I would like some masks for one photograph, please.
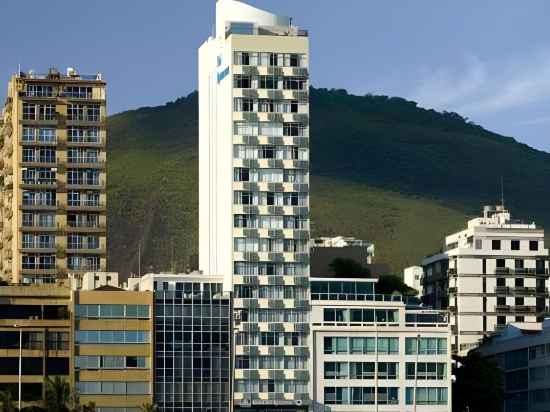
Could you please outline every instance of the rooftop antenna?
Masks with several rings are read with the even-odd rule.
[[[504,210],[505,204],[504,195],[504,191],[503,176],[501,176],[501,205]]]
[[[138,245],[138,276],[141,277],[141,242],[139,242]]]

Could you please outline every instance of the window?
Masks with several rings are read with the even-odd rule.
[[[85,330],[83,331],[77,331],[75,335],[75,343],[80,344],[136,344],[149,343],[150,335],[148,331],[123,331],[117,330]]]
[[[515,287],[524,287],[524,279],[522,278],[515,278]]]
[[[251,88],[251,77],[248,75],[235,74],[237,75],[234,75],[234,87],[237,88],[247,88],[245,89]]]
[[[497,316],[497,325],[505,325],[506,323],[506,316]]]
[[[56,332],[48,331],[47,340],[48,350],[69,350],[69,332]]]
[[[285,77],[283,81],[283,88],[287,90],[302,90],[306,89],[307,79],[303,78],[293,77]]]
[[[396,338],[390,337],[379,337],[378,340],[378,346],[377,344],[378,353],[385,354],[399,354],[399,338],[395,337]]]
[[[78,393],[85,395],[145,395],[150,393],[150,386],[148,382],[135,382],[113,381],[77,381],[76,386]]]
[[[23,103],[23,119],[26,120],[35,120],[36,118],[36,107],[34,104],[28,103]]]
[[[324,387],[324,400],[326,405],[334,404],[338,405],[339,404],[349,404],[349,388],[335,387]]]
[[[372,354],[376,353],[376,342],[375,337],[354,337],[350,339],[350,354]]]
[[[375,379],[375,362],[350,362],[349,365],[350,375],[350,379]]]
[[[406,354],[429,354],[427,355],[446,354],[447,352],[447,338],[428,338],[406,337],[405,342],[405,348]]]
[[[441,380],[446,379],[446,363],[424,362],[420,362],[416,364],[413,362],[406,362],[406,379],[415,379],[415,365],[416,365],[417,371],[416,379],[421,380]]]
[[[499,240],[494,240],[493,238],[492,243],[492,250],[501,250],[501,241]]]
[[[416,405],[447,405],[447,388],[427,388],[418,387],[416,390]],[[406,387],[406,404],[410,405],[414,404],[415,392],[413,387]]]
[[[55,120],[55,105],[51,104],[43,104],[39,105],[39,120]]]
[[[394,362],[379,362],[378,365],[378,379],[382,379],[387,380],[392,379],[396,379],[398,378],[398,374],[399,364]]]
[[[348,379],[348,362],[324,362],[324,379]]]
[[[324,354],[341,354],[348,353],[348,338],[344,337],[324,337]]]
[[[515,305],[518,306],[523,306],[524,304],[524,298],[522,297],[515,297]]]
[[[475,249],[478,250],[482,249],[482,239],[475,239]]]
[[[529,250],[532,251],[538,251],[539,249],[539,242],[537,241],[529,241]]]
[[[68,86],[64,88],[64,93],[66,97],[75,98],[87,99],[91,99],[92,97],[92,87],[91,87]]]
[[[511,250],[515,250],[516,251],[520,250],[520,241],[518,240],[512,240],[511,243]]]

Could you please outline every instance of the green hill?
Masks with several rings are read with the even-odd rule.
[[[483,204],[494,204],[500,197],[500,180],[504,180],[507,204],[515,217],[536,221],[544,225],[550,224],[550,185],[550,154],[535,150],[510,138],[490,132],[454,113],[442,113],[417,107],[416,103],[399,98],[382,96],[352,96],[341,90],[311,89],[311,198],[313,235],[345,234],[376,242],[377,261],[389,262],[395,271],[419,262],[422,256],[439,248],[444,234],[461,227],[468,216],[477,214]],[[138,248],[142,250],[142,271],[183,270],[196,266],[198,218],[198,201],[197,94],[193,93],[164,106],[143,108],[114,115],[109,120],[109,165],[108,174],[109,216],[109,249],[110,269],[124,273],[137,272]]]

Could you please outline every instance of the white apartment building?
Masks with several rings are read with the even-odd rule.
[[[450,331],[446,313],[417,307],[412,308],[405,305],[401,295],[376,295],[375,290],[376,279],[311,278],[312,363],[313,403],[315,411],[350,411],[451,412],[451,378]]]
[[[453,334],[453,352],[464,354],[477,345],[482,337],[501,328],[512,322],[540,322],[548,308],[548,251],[544,243],[544,230],[533,223],[525,223],[512,219],[510,213],[501,206],[492,207],[486,206],[482,216],[469,221],[466,229],[446,237],[444,251],[423,259],[424,275],[423,282],[424,302],[438,309],[449,309]]]
[[[419,296],[423,296],[422,279],[424,272],[422,266],[412,266],[404,269],[403,274],[403,280],[405,284],[419,292]]]
[[[309,306],[308,284],[309,270],[309,132],[308,73],[309,50],[308,33],[294,26],[290,18],[275,15],[234,0],[217,0],[215,33],[199,48],[199,266],[205,275],[221,275],[224,279],[224,290],[233,291],[236,312],[234,401],[237,410],[245,406],[248,411],[283,410],[288,411],[305,410],[310,402],[308,364]]]
[[[505,396],[502,412],[509,412],[523,411],[528,412],[544,412],[550,410],[550,319],[545,319],[544,323],[532,324],[510,324],[479,347],[478,352],[483,356],[494,360],[504,373]]]

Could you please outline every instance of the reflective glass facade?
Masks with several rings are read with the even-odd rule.
[[[231,398],[231,308],[229,296],[222,294],[222,283],[183,282],[175,281],[167,282],[155,281],[155,290],[154,328],[155,334],[155,382],[154,401],[161,411],[182,412],[208,411],[213,412],[228,412]]]

